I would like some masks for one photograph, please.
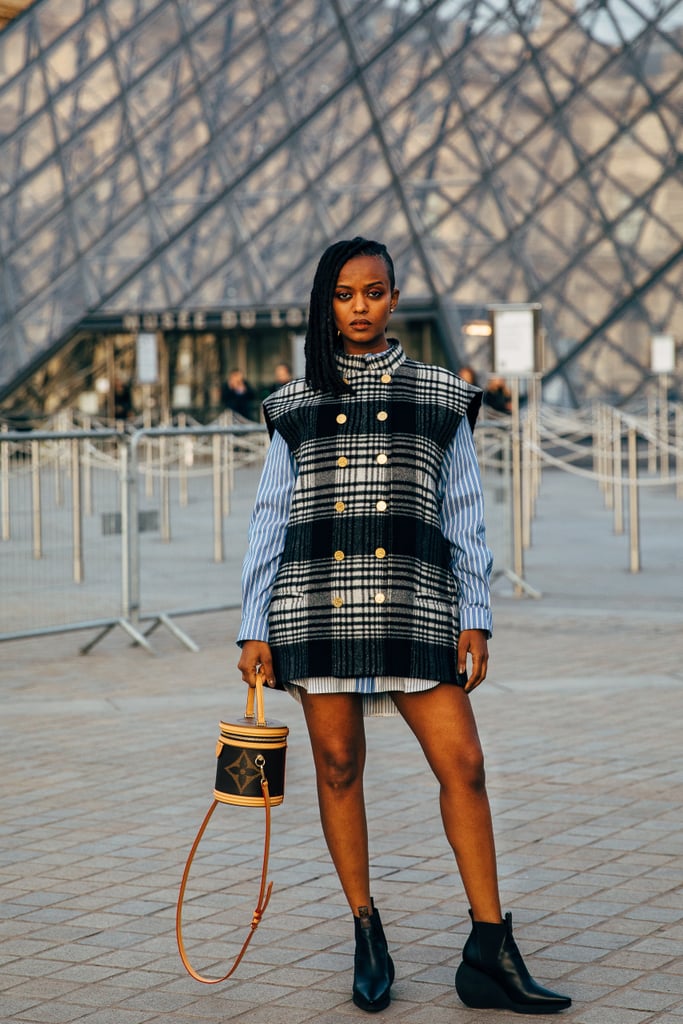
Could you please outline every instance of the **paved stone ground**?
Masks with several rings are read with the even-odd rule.
[[[154,633],[155,658],[129,645],[123,632],[113,632],[85,658],[75,633],[1,646],[0,1021],[96,1024],[238,1024],[344,1024],[369,1019],[351,1004],[352,927],[320,834],[310,756],[299,707],[284,694],[268,694],[268,714],[291,725],[286,800],[274,813],[273,900],[242,964],[231,981],[212,987],[197,984],[182,971],[174,939],[175,900],[185,856],[212,795],[217,720],[242,714],[244,692],[235,669],[237,615],[231,612],[187,619],[182,624],[202,648],[191,654],[163,629]],[[643,572],[629,575],[627,541],[611,533],[611,520],[592,483],[550,472],[545,477],[524,574],[542,599],[514,598],[503,580],[496,584],[491,676],[473,697],[487,754],[505,908],[513,911],[516,935],[535,977],[572,995],[575,1005],[563,1016],[581,1024],[683,1024],[683,729],[683,505],[668,491],[647,491],[643,501]],[[453,991],[453,975],[467,930],[466,901],[440,828],[436,788],[406,727],[394,719],[368,722],[370,752],[367,773],[375,899],[380,907],[397,969],[392,1003],[381,1019],[430,1024],[520,1020],[506,1013],[466,1010]],[[262,820],[261,811],[221,807],[214,816],[193,875],[186,913],[187,945],[199,969],[215,972],[234,955],[246,933],[257,892]]]

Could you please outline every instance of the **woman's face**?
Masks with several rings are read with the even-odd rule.
[[[345,353],[358,354],[383,351],[387,348],[386,329],[391,313],[395,307],[399,296],[398,288],[391,290],[387,266],[381,257],[360,255],[352,258],[342,267],[337,280],[333,301],[333,311],[336,327],[340,334]]]

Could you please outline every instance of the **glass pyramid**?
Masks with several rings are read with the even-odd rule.
[[[39,0],[0,33],[0,397],[60,349],[88,318],[183,309],[215,310],[306,303],[317,258],[329,241],[358,234],[385,240],[396,261],[403,302],[431,312],[448,338],[453,364],[463,357],[458,308],[493,303],[541,302],[546,333],[547,379],[564,400],[579,404],[594,396],[629,397],[649,378],[651,335],[679,331],[683,316],[683,0],[69,0]]]

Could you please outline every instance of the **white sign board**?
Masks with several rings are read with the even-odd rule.
[[[532,309],[518,309],[502,310],[493,310],[494,360],[494,373],[502,375],[532,375],[536,372],[535,359],[535,346],[534,313]]]
[[[675,371],[675,346],[674,337],[667,335],[654,335],[651,340],[651,370],[655,373],[669,373]]]
[[[137,363],[137,379],[140,384],[156,384],[158,380],[158,362],[156,333],[139,333],[137,337],[136,353]]]

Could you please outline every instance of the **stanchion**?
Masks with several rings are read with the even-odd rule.
[[[637,454],[637,429],[632,425],[628,431],[629,497],[629,529],[630,551],[630,572],[635,573],[640,571],[639,511],[638,473]]]

